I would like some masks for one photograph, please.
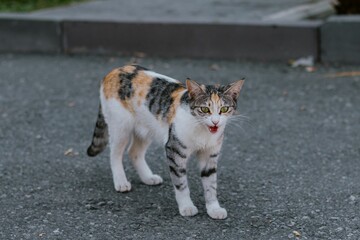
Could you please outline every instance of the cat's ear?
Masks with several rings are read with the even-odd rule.
[[[194,81],[188,78],[187,77],[186,83],[186,87],[188,90],[190,97],[194,98],[196,96],[200,94],[205,93],[205,89],[202,88],[204,87],[200,85]]]
[[[234,99],[235,100],[239,97],[240,91],[245,81],[246,80],[242,79],[228,85],[224,93],[224,94],[228,95]]]

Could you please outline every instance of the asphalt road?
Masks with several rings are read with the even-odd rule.
[[[129,58],[109,57],[28,55],[0,55],[0,239],[251,239],[296,239],[295,235],[300,234],[299,239],[360,239],[359,201],[360,197],[360,77],[344,77],[332,78],[327,75],[338,72],[359,70],[360,66],[346,66],[340,67],[318,66],[316,72],[310,73],[301,68],[294,69],[282,63],[258,63],[229,61],[145,58],[140,64],[181,80],[190,77],[196,80],[209,83],[226,83],[246,75],[246,82],[239,100],[239,110],[250,119],[241,124],[228,127],[219,168],[219,200],[228,211],[228,219],[221,221],[212,220],[206,214],[199,175],[195,161],[191,161],[189,173],[192,197],[199,210],[199,214],[191,219],[179,216],[162,148],[154,146],[147,156],[153,170],[164,178],[164,185],[152,187],[143,185],[126,157],[126,171],[134,189],[128,194],[117,193],[113,190],[108,151],[96,158],[88,158],[84,152],[90,142],[97,113],[99,81],[108,71],[129,61]]]

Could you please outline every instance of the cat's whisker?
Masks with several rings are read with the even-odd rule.
[[[233,123],[231,124],[235,127],[239,127],[245,129],[252,129],[255,127],[250,124],[235,123]]]
[[[254,128],[254,126],[251,121],[251,118],[247,116],[240,114],[236,115],[234,115],[229,118],[229,122],[231,123],[235,123],[234,122],[248,125],[253,128]]]
[[[230,117],[238,117],[251,118],[243,114],[237,113],[234,114]]]
[[[249,119],[250,121],[251,118],[243,114],[235,114],[230,117],[231,118],[236,118]]]
[[[229,118],[232,119],[240,119],[251,120],[251,118],[245,115],[233,115]]]
[[[245,126],[252,128],[254,128],[254,126],[250,121],[249,119],[231,119],[231,117],[228,121],[228,123],[230,126],[239,127],[244,129]]]
[[[254,127],[252,123],[248,121],[236,120],[238,121],[229,121],[228,123],[233,125],[237,125],[246,126],[244,125]]]
[[[242,125],[238,125],[236,126],[232,126],[232,128],[240,129],[240,131],[245,133],[246,131],[247,133],[248,129],[243,127]]]
[[[198,119],[197,118],[194,122],[194,124],[198,125],[202,125],[203,123],[203,121]]]

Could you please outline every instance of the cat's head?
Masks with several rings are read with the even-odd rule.
[[[193,80],[187,79],[186,86],[188,91],[189,99],[189,103],[191,114],[196,117],[199,123],[207,127],[211,133],[216,133],[220,129],[224,129],[226,123],[230,116],[234,114],[237,106],[237,99],[239,96],[240,91],[244,83],[244,80],[240,80],[224,86],[220,85],[205,85],[199,84]]]

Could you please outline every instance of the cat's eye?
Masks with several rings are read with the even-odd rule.
[[[207,107],[201,107],[200,110],[204,113],[210,113],[210,109]]]
[[[228,112],[229,108],[230,107],[223,106],[222,108],[221,106],[220,113],[224,113]]]

